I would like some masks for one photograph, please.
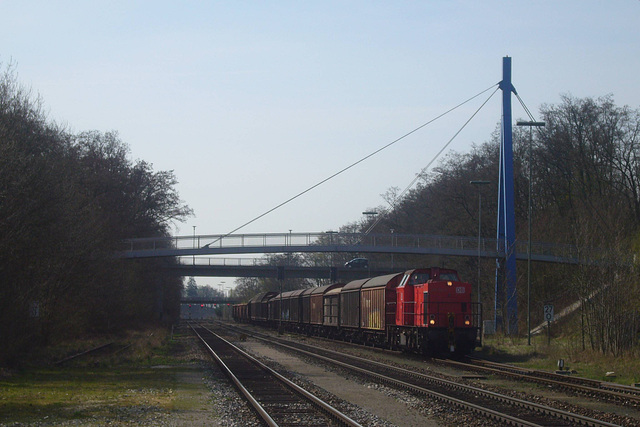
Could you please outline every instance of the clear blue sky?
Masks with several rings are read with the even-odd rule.
[[[15,63],[20,81],[41,95],[51,118],[77,132],[85,130],[116,131],[131,148],[132,156],[153,163],[155,170],[175,170],[181,197],[197,214],[175,232],[190,235],[195,224],[198,234],[226,233],[500,80],[503,55],[513,57],[513,84],[530,109],[536,114],[541,103],[557,103],[562,93],[580,97],[613,94],[616,104],[640,107],[640,0],[590,1],[214,1],[60,1],[0,0],[0,63]],[[250,232],[326,231],[362,218],[362,211],[385,204],[380,195],[392,186],[404,188],[476,109],[479,102],[443,119],[241,231]],[[489,139],[501,115],[499,93],[449,148],[460,152]],[[514,118],[526,116],[514,101]]]

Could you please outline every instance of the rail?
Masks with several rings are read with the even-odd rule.
[[[547,387],[554,387],[569,390],[586,396],[604,398],[624,406],[631,404],[636,405],[640,404],[640,389],[633,387],[580,377],[515,366],[509,364],[492,362],[473,357],[469,357],[461,361],[446,359],[434,359],[433,361],[439,364],[480,372],[501,375],[509,378],[539,383]]]
[[[232,326],[236,330],[241,330],[247,335],[280,347],[324,362],[364,376],[395,388],[409,390],[414,393],[425,395],[444,402],[453,407],[462,408],[487,417],[503,425],[531,426],[552,425],[577,425],[613,427],[615,424],[559,409],[549,407],[538,403],[504,395],[465,384],[418,372],[414,369],[407,369],[345,353],[291,340],[284,339]]]
[[[323,426],[326,421],[332,421],[336,425],[352,427],[362,427],[361,425],[332,406],[286,378],[209,329],[199,325],[188,324],[221,368],[247,400],[266,425],[275,427],[282,425],[303,424],[308,421],[315,426],[318,420],[315,412],[323,417]]]

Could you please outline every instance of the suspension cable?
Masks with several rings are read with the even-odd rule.
[[[391,207],[395,208],[396,201],[402,198],[413,186],[417,181],[430,167],[435,161],[462,131],[494,95],[499,90],[498,86],[490,95],[459,129],[448,141],[419,173],[415,177],[405,188],[399,195],[395,197]],[[375,222],[366,230],[365,235],[369,233],[379,223],[383,216],[379,214]]]
[[[248,221],[222,236],[204,246],[209,246],[247,226],[285,205],[332,179],[361,163],[391,146],[413,134],[432,123],[471,101],[485,93],[498,85],[497,83],[484,90],[453,107],[401,136],[380,148],[326,178],[293,196],[283,202]],[[495,89],[492,95],[499,89]],[[487,101],[482,105],[486,104]]]
[[[518,93],[515,94],[521,105],[525,111],[531,121],[536,121],[534,117],[519,95]]]

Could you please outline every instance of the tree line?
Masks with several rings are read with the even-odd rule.
[[[126,238],[167,236],[172,222],[184,220],[192,212],[180,199],[175,187],[178,182],[172,171],[154,171],[151,164],[140,160],[130,161],[128,147],[115,132],[89,132],[73,133],[47,119],[40,99],[19,83],[14,68],[9,64],[0,74],[0,332],[3,344],[0,348],[0,366],[14,364],[30,352],[50,342],[96,332],[115,332],[149,322],[170,321],[178,316],[182,279],[161,274],[163,265],[177,261],[173,259],[136,261],[118,259],[114,254],[123,249],[122,242]]]
[[[194,277],[190,277],[187,281],[187,283],[183,291],[183,296],[187,298],[197,298],[210,299],[223,298],[226,296],[222,290],[216,289],[209,285],[198,286],[196,281]]]
[[[516,239],[527,242],[529,187],[531,183],[532,241],[575,245],[582,257],[592,259],[593,263],[575,266],[534,262],[532,267],[531,316],[533,326],[543,322],[542,306],[552,302],[558,309],[578,301],[580,307],[576,315],[570,317],[568,329],[580,344],[601,352],[615,354],[637,348],[639,328],[638,309],[640,305],[639,276],[635,258],[640,240],[640,110],[616,105],[612,96],[579,98],[564,94],[557,105],[541,105],[539,112],[545,127],[531,129],[524,127],[514,127],[514,162]],[[468,153],[451,152],[431,171],[422,175],[416,187],[399,197],[399,189],[391,188],[382,196],[388,205],[365,209],[378,212],[377,216],[346,224],[339,231],[361,233],[371,229],[375,233],[435,234],[462,236],[477,236],[479,215],[481,219],[482,237],[495,238],[496,228],[500,135],[497,129],[487,142],[473,145]],[[480,270],[476,258],[395,255],[394,264],[413,266],[448,266],[457,269],[467,281],[480,284],[485,319],[493,317],[495,260],[480,260]],[[338,265],[353,256],[365,255],[373,262],[388,261],[389,255],[369,254],[336,254],[332,260],[329,254],[300,254],[293,260],[302,264]],[[235,296],[247,299],[259,292],[279,289],[279,282],[268,279],[239,279]],[[526,331],[527,283],[527,264],[518,262],[519,331]],[[321,284],[317,282],[285,280],[284,290]],[[285,262],[283,257],[270,256],[271,263]],[[490,185],[474,186],[470,181],[489,181]],[[483,211],[479,211],[478,199],[481,195]]]

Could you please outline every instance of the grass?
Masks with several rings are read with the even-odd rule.
[[[33,422],[47,416],[47,421],[83,418],[91,418],[111,416],[123,407],[144,407],[171,408],[171,389],[166,386],[172,383],[172,377],[169,372],[159,370],[148,367],[131,367],[115,369],[105,367],[89,370],[79,367],[57,369],[37,369],[0,381],[0,418],[6,422]]]
[[[60,366],[42,365],[26,368],[19,372],[0,372],[0,423],[57,423],[76,420],[92,424],[101,424],[106,421],[121,420],[135,424],[140,421],[175,410],[188,410],[191,402],[183,396],[203,391],[194,386],[180,382],[181,374],[193,368],[189,366],[194,357],[186,337],[176,336],[172,340],[164,330],[132,332],[115,344],[114,348],[127,348],[118,352],[100,352],[96,355],[75,359]],[[63,344],[58,348],[47,350],[52,361],[62,359],[59,355],[77,352],[76,347],[84,349],[93,347],[95,343],[85,341],[69,344]]]
[[[553,337],[549,344],[547,336],[532,336],[531,345],[527,345],[527,337],[512,338],[501,335],[497,335],[489,337],[485,337],[484,344],[478,355],[491,360],[514,364],[520,366],[551,371],[558,370],[557,361],[563,358],[565,370],[574,370],[578,376],[630,385],[640,383],[640,360],[635,354],[629,354],[617,357],[601,354],[586,347],[583,351],[581,342],[572,336]],[[614,372],[616,377],[606,377],[607,372]]]
[[[78,422],[82,424],[100,425],[116,421],[121,424],[154,424],[148,420],[176,411],[202,410],[202,397],[206,392],[200,381],[201,374],[194,370],[192,362],[199,359],[198,352],[194,352],[190,335],[176,332],[171,340],[168,330],[154,330],[134,331],[116,340],[112,348],[123,349],[115,354],[112,350],[73,360],[60,366],[43,363],[62,359],[67,356],[102,344],[106,341],[83,340],[67,343],[48,349],[30,367],[18,372],[0,372],[0,424],[29,424]],[[578,376],[627,384],[640,383],[640,359],[632,355],[614,357],[583,349],[580,341],[573,337],[554,337],[548,345],[546,336],[534,336],[529,347],[526,337],[513,338],[496,335],[486,338],[479,355],[494,360],[532,368],[556,371],[558,359],[565,359],[565,367],[577,371]],[[611,371],[616,373],[616,378],[608,378],[604,375]],[[199,381],[183,381],[186,376]]]

